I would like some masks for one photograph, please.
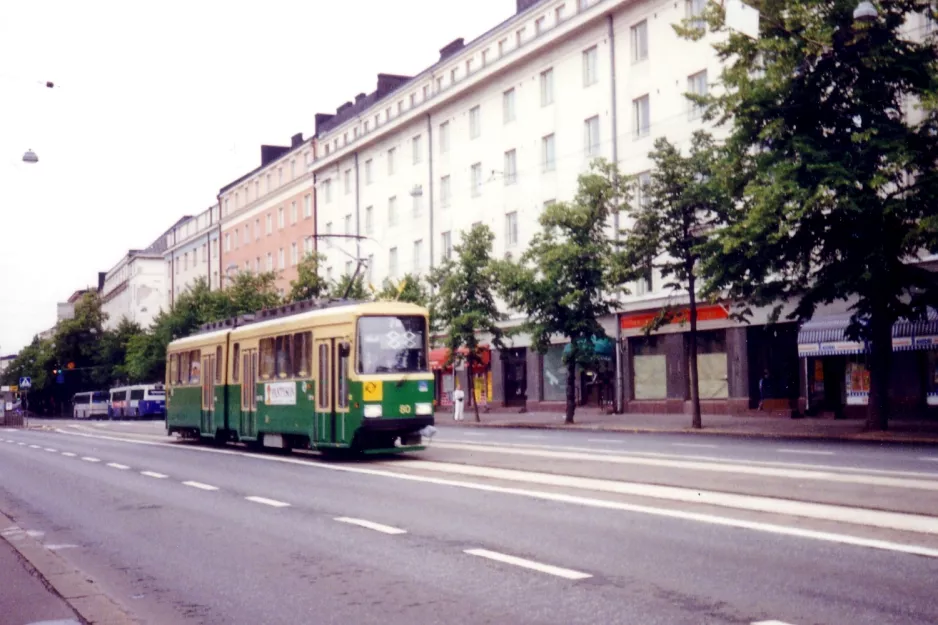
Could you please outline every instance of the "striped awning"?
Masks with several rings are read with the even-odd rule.
[[[800,356],[842,355],[868,353],[869,345],[863,341],[853,341],[846,336],[846,330],[850,323],[850,314],[842,314],[813,319],[803,324],[798,334],[798,348]],[[902,351],[938,349],[938,312],[930,309],[927,319],[912,321],[901,319],[893,325],[892,334],[893,351]]]

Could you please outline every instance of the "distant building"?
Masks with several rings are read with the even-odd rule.
[[[12,363],[16,358],[18,354],[13,354],[9,355],[0,356],[0,376],[1,378]]]
[[[218,255],[219,227],[219,208],[216,204],[197,215],[185,217],[166,234],[166,249],[163,255],[166,268],[168,307],[172,308],[175,304],[176,299],[200,278],[204,278],[211,289],[220,286]]]
[[[297,275],[296,264],[315,249],[315,206],[312,174],[308,172],[314,153],[314,139],[304,140],[302,133],[292,136],[290,147],[261,145],[261,166],[221,189],[218,196],[221,215],[221,251],[218,264],[224,286],[239,271],[249,271],[257,273],[273,271],[278,273],[277,285],[282,293],[289,289],[289,284]]]
[[[77,290],[70,296],[66,302],[61,302],[57,304],[57,322],[73,318],[75,311],[75,304],[86,294],[96,291],[97,289],[88,287],[90,288]]]

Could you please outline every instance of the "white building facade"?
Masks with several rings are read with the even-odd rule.
[[[109,316],[105,324],[105,329],[115,329],[124,317],[145,328],[149,327],[158,313],[167,305],[167,279],[163,256],[159,252],[130,250],[106,275],[102,292],[102,311]]]
[[[194,216],[187,217],[171,229],[166,236],[166,249],[163,255],[166,267],[167,299],[166,306],[171,309],[174,305],[177,298],[199,279],[204,279],[210,288],[218,288],[220,283],[218,263],[219,219],[219,208],[217,204]]]

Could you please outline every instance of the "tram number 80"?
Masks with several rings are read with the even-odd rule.
[[[411,414],[413,408],[409,405],[400,405],[399,408],[400,414]]]

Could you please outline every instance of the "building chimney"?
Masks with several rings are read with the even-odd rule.
[[[351,102],[350,101],[345,103],[337,108],[336,115],[340,115],[344,113],[345,111],[353,106]]]
[[[521,13],[534,5],[539,3],[542,0],[516,0],[516,13]]]
[[[98,272],[98,292],[102,294],[103,290],[106,278],[107,272]]]
[[[378,81],[375,99],[379,100],[388,94],[392,92],[411,79],[412,77],[408,76],[387,74],[378,74]]]
[[[275,160],[287,152],[288,152],[290,148],[282,146],[261,145],[261,165],[262,167]]]
[[[294,149],[303,144],[304,139],[302,133],[297,133],[291,137],[291,149]]]
[[[442,61],[456,53],[465,47],[464,38],[457,38],[442,48],[440,50],[440,61]],[[522,0],[518,0],[519,6]]]
[[[356,106],[362,102],[367,96],[363,93],[359,93],[355,98],[355,104]]]
[[[333,114],[317,113],[315,116],[315,133],[318,137],[321,129],[330,121],[335,117]]]

